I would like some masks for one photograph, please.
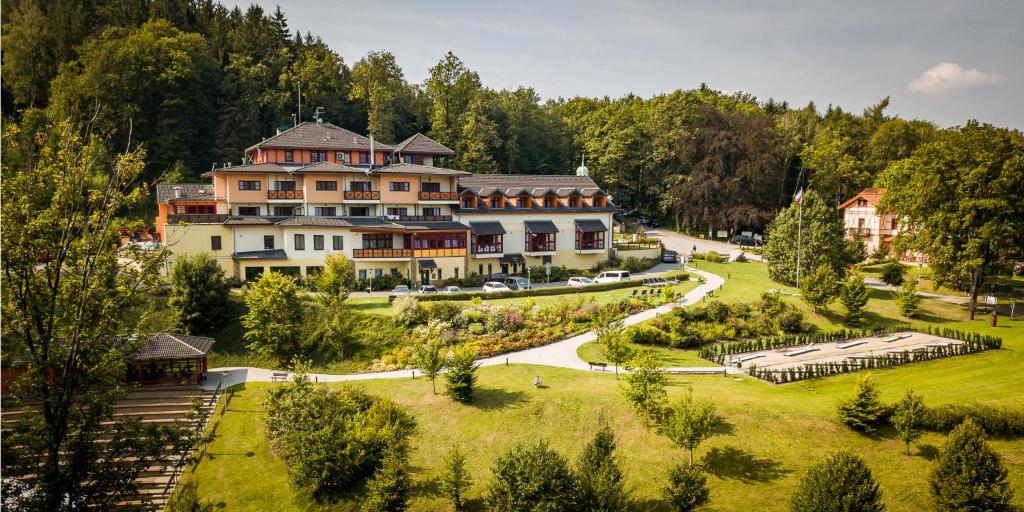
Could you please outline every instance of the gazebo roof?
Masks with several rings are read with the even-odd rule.
[[[159,333],[149,337],[146,342],[133,356],[133,360],[153,360],[188,359],[205,356],[215,342],[213,338],[170,333]]]

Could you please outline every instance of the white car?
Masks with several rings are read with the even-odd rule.
[[[630,281],[630,273],[627,271],[620,271],[608,271],[600,273],[594,280],[595,283],[606,283],[626,281]]]
[[[570,277],[567,283],[568,287],[581,287],[590,285],[594,284],[594,280],[586,277]]]
[[[484,283],[483,288],[483,292],[487,293],[511,291],[510,288],[503,283],[494,281]]]
[[[399,285],[394,288],[392,292],[393,295],[408,295],[412,292],[409,287],[404,285]]]
[[[448,286],[444,289],[444,293],[450,294],[455,293],[460,293],[461,291],[460,287],[456,286]]]

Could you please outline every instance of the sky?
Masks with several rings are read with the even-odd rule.
[[[820,110],[832,103],[855,113],[889,95],[889,115],[932,120],[942,126],[962,125],[969,119],[1021,129],[1024,124],[1024,0],[923,1],[917,0],[811,2],[807,1],[607,1],[575,2],[556,0],[459,1],[395,0],[350,1],[278,0],[274,3],[257,2],[270,12],[279,1],[292,29],[319,35],[351,65],[369,51],[386,50],[394,54],[409,81],[422,83],[431,68],[449,49],[478,74],[485,85],[497,89],[531,85],[543,98],[637,94],[644,97],[705,84],[722,91],[745,91],[763,100],[772,97],[800,107],[813,100]]]

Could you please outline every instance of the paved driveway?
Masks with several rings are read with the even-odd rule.
[[[746,248],[720,241],[702,239],[682,234],[668,230],[658,229],[647,231],[648,236],[660,238],[667,249],[674,250],[681,254],[690,255],[693,251],[693,247],[697,246],[697,252],[701,252],[714,251],[723,254],[728,254],[737,248],[746,249]],[[753,261],[762,261],[762,257],[745,250],[746,257]]]

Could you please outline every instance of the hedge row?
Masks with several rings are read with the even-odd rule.
[[[1007,407],[999,407],[977,403],[968,404],[960,403],[952,403],[928,408],[922,420],[922,427],[927,430],[942,432],[948,432],[964,421],[967,416],[973,418],[989,435],[1018,436],[1024,435],[1024,409],[1014,409]]]
[[[489,299],[496,299],[561,295],[595,292],[642,286],[642,278],[638,277],[628,281],[595,284],[579,287],[570,287],[566,286],[539,288],[528,290],[512,290],[505,292],[493,292],[489,293],[479,292],[464,292],[449,294],[442,293],[425,295],[415,295],[420,302],[433,301],[464,301],[479,297]],[[689,279],[689,274],[684,272],[674,272],[663,277],[679,279],[681,282]]]

